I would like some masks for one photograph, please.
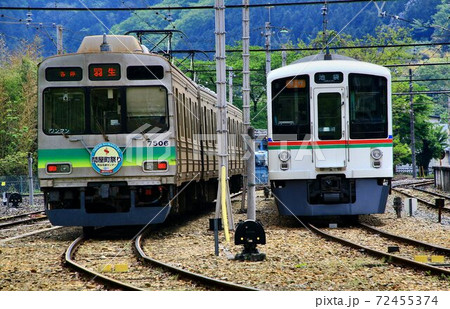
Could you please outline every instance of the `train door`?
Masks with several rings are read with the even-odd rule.
[[[316,88],[314,91],[314,112],[315,116],[314,137],[315,141],[313,145],[315,149],[315,166],[318,168],[341,168],[346,166],[347,143],[346,138],[345,113],[344,88]]]

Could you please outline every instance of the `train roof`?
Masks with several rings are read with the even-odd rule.
[[[128,35],[96,35],[92,36],[86,36],[83,40],[78,49],[77,53],[97,53],[101,51],[101,48],[106,38],[106,42],[109,46],[109,52],[126,53],[145,53],[145,49],[139,42],[135,37]]]
[[[319,54],[308,56],[295,61],[291,64],[300,63],[314,61],[333,60],[342,60],[357,61],[359,60],[350,57],[337,54],[327,54],[319,53]],[[329,57],[329,59],[326,58]]]
[[[327,55],[330,59],[325,60],[325,54],[318,54],[311,56],[305,57],[294,62],[288,65],[271,71],[268,75],[268,81],[270,81],[281,78],[286,77],[305,74],[313,74],[317,72],[334,72],[351,73],[370,74],[388,77],[390,77],[390,70],[382,66],[357,60],[349,57],[336,54],[329,54]]]

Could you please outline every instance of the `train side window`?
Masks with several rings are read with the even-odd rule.
[[[185,113],[186,127],[185,126],[186,132],[186,138],[189,139],[191,138],[191,117],[191,111],[188,105],[188,101],[186,98],[185,94],[183,92],[182,96],[182,100],[184,108]]]
[[[159,133],[167,131],[168,127],[167,96],[167,90],[163,87],[158,86],[156,87],[131,87],[126,89],[127,119],[127,128],[129,133],[139,129],[140,130],[150,131],[155,133]]]
[[[174,101],[175,105],[177,109],[177,118],[179,134],[180,137],[185,137],[184,115],[184,113],[183,106],[181,102],[181,97],[177,88],[175,88]]]
[[[48,88],[44,90],[43,97],[44,123],[43,127],[44,133],[53,135],[76,134],[81,134],[85,133],[85,91],[81,88]]]
[[[206,107],[202,106],[204,107],[200,107],[201,112],[202,111],[201,115],[202,117],[201,122],[202,120],[201,131],[202,135],[207,134],[207,126],[206,111]],[[204,139],[204,136],[201,138]]]
[[[272,91],[272,118],[273,140],[302,140],[310,135],[310,112],[309,89],[309,75],[301,75],[272,81],[271,87]]]
[[[350,138],[355,139],[378,138],[387,138],[388,134],[388,128],[387,117],[388,113],[387,100],[387,79],[383,77],[361,74],[349,74],[350,110]]]
[[[198,107],[199,105],[197,101],[194,101],[195,115],[195,121],[194,119],[195,125],[195,129],[194,134],[195,132],[194,138],[197,140],[199,138],[198,134],[200,134],[200,120],[201,122],[200,114],[201,116],[200,111]]]

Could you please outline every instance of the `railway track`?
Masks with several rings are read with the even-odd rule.
[[[106,245],[101,241],[90,239],[89,240],[81,236],[74,241],[67,249],[65,255],[65,260],[68,265],[83,273],[89,278],[100,281],[116,288],[124,290],[142,291],[149,290],[236,290],[251,291],[257,289],[236,284],[197,274],[162,262],[154,259],[146,255],[141,245],[143,241],[143,235],[139,234],[135,239],[132,245],[129,240],[121,240],[107,241]],[[118,265],[112,262],[120,259],[122,268],[127,268],[127,271],[119,272],[109,271],[109,267],[113,269]],[[90,247],[80,252],[85,245]],[[96,253],[87,253],[92,250],[97,250]],[[103,248],[104,251],[97,252],[99,248]],[[137,260],[143,262],[138,264]],[[91,242],[90,246],[87,242]]]
[[[446,267],[438,266],[416,261],[405,256],[411,255],[411,252],[418,252],[420,256],[433,254],[438,252],[444,254],[449,261],[450,255],[450,249],[437,246],[416,241],[412,239],[401,237],[403,236],[389,234],[365,225],[361,225],[355,232],[353,236],[349,235],[348,230],[325,231],[309,223],[307,225],[309,229],[322,237],[342,244],[377,257],[382,258],[389,263],[402,265],[429,272],[439,276],[450,276],[450,268]],[[380,248],[386,248],[388,243],[392,244],[393,240],[395,244],[402,243],[400,250],[405,253],[399,254],[394,254],[381,251]]]
[[[424,179],[420,179],[413,181],[403,182],[402,180],[392,181],[392,187],[397,187],[414,186],[418,187],[420,186],[424,186],[432,184],[434,184],[434,180]]]
[[[8,241],[14,239],[20,238],[24,236],[33,235],[33,233],[48,228],[50,224],[45,216],[42,211],[38,211],[29,213],[6,217],[0,219],[0,240]]]
[[[26,213],[13,216],[4,217],[0,218],[0,229],[17,225],[38,221],[47,219],[47,218],[43,211],[36,211],[34,212]]]
[[[415,198],[420,202],[433,209],[437,209],[436,205],[434,201],[437,198],[443,198],[446,200],[445,207],[442,208],[442,211],[448,214],[450,214],[450,208],[449,206],[450,202],[450,198],[444,195],[433,192],[415,187],[410,187],[412,188],[392,188],[392,190],[408,197]],[[419,195],[406,191],[409,190],[407,189],[412,190],[420,191],[422,196],[417,196]]]

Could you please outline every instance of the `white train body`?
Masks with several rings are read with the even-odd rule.
[[[389,188],[388,184],[393,175],[393,151],[391,97],[391,76],[389,70],[380,66],[334,55],[332,60],[322,60],[324,56],[320,55],[303,59],[298,62],[270,72],[268,76],[268,92],[269,178],[280,214],[304,216],[327,215],[354,215],[384,212]]]

